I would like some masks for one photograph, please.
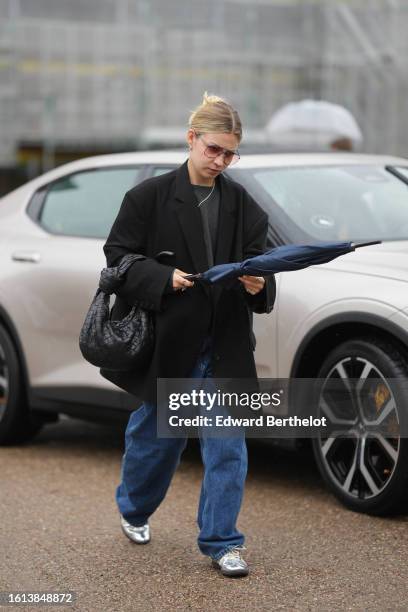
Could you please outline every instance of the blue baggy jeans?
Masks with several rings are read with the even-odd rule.
[[[138,526],[145,524],[163,500],[187,443],[187,438],[157,438],[157,408],[155,404],[144,403],[140,408],[131,413],[125,435],[125,450],[122,461],[121,481],[116,491],[116,500],[120,513],[131,525]],[[200,551],[214,559],[219,559],[232,547],[244,545],[244,535],[235,527],[242,501],[248,462],[245,434],[239,436],[219,438],[200,436],[201,455],[204,467],[204,474],[201,489],[197,517],[199,532],[197,541]],[[191,378],[211,378],[211,348],[206,342],[206,349],[201,352],[191,374]]]

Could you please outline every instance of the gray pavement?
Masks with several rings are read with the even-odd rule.
[[[252,572],[247,578],[229,580],[212,568],[209,560],[200,553],[196,545],[197,528],[195,521],[202,470],[197,444],[189,444],[166,498],[151,520],[152,540],[148,546],[137,546],[121,533],[114,497],[115,488],[118,482],[124,431],[120,428],[65,420],[58,424],[48,425],[36,439],[25,446],[0,449],[0,534],[1,538],[0,591],[75,591],[77,596],[76,604],[53,609],[107,612],[137,612],[185,610],[324,611],[408,611],[408,516],[400,516],[390,519],[374,518],[347,511],[325,490],[310,455],[280,452],[249,441],[250,466],[239,526],[246,535],[246,557]],[[54,608],[26,605],[19,608],[27,611]],[[4,610],[18,608],[0,606]]]

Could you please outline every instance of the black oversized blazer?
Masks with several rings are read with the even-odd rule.
[[[166,293],[165,288],[175,267],[189,273],[202,272],[208,268],[201,215],[189,177],[186,160],[178,169],[144,181],[127,192],[104,247],[108,267],[117,265],[123,255],[132,252],[146,255],[147,259],[135,262],[128,271],[125,282],[118,291],[112,314],[113,319],[122,319],[136,301],[154,312],[156,337],[153,358],[144,371],[115,372],[102,369],[101,375],[142,400],[156,401],[157,378],[188,378],[212,320],[213,354],[212,366],[214,377],[257,378],[253,353],[255,347],[252,325],[252,311],[262,313],[272,311],[276,291],[274,277],[269,277],[263,290],[254,296],[247,293],[239,280],[230,289],[219,286],[209,287],[196,281],[194,287],[182,292]],[[217,243],[215,253],[215,264],[239,261],[266,251],[267,215],[241,185],[220,174],[216,180],[220,190],[220,200]],[[153,259],[161,251],[171,251],[175,255],[159,262]]]

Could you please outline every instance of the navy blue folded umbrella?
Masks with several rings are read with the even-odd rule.
[[[357,248],[381,243],[381,241],[375,241],[357,244],[349,242],[318,243],[309,245],[285,245],[277,247],[257,256],[247,259],[242,262],[237,262],[217,265],[202,273],[185,276],[188,280],[200,280],[211,284],[230,281],[243,275],[262,276],[267,276],[278,272],[299,270],[314,265],[326,263],[340,256],[353,251]]]

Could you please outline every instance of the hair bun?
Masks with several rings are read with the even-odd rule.
[[[206,90],[203,95],[202,103],[196,109],[191,112],[189,119],[189,127],[194,130],[197,134],[208,133],[233,133],[240,143],[242,136],[242,126],[240,118],[237,111],[223,98],[216,95],[209,95]]]
[[[210,94],[209,95],[207,91],[205,91],[203,95],[203,99],[202,103],[203,105],[208,104],[227,103],[226,100],[216,95]]]

